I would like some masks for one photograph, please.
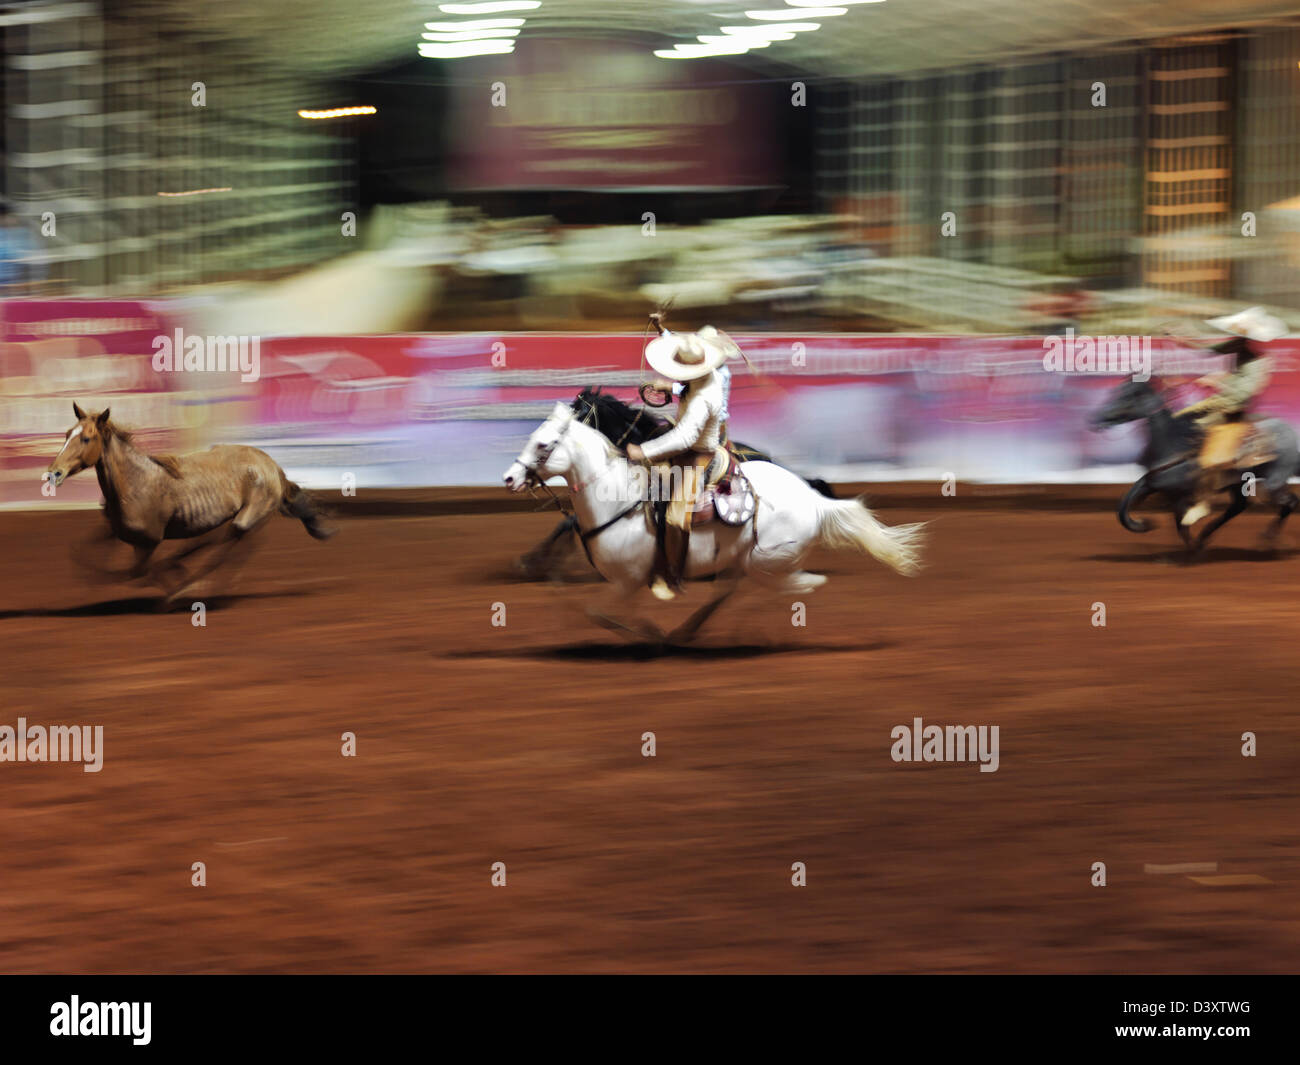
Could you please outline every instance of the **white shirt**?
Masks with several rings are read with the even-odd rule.
[[[676,423],[670,431],[641,445],[642,452],[647,460],[653,462],[689,450],[708,452],[715,450],[720,445],[722,428],[725,423],[727,404],[727,383],[730,375],[723,368],[689,383],[680,402]]]
[[[713,371],[721,381],[723,389],[723,396],[721,416],[723,423],[727,422],[729,418],[729,396],[731,381],[731,371],[725,364]],[[678,398],[686,388],[682,382],[674,382],[672,386],[672,394]]]

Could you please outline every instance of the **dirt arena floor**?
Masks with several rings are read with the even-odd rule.
[[[882,505],[886,521],[932,520],[928,570],[913,581],[847,554],[815,559],[831,583],[807,599],[806,627],[792,626],[792,603],[755,592],[730,605],[687,651],[630,645],[582,620],[592,583],[558,586],[513,580],[507,563],[553,525],[551,514],[345,517],[334,541],[313,542],[297,523],[277,519],[224,597],[204,593],[207,625],[196,628],[188,611],[158,615],[148,588],[90,582],[71,564],[70,545],[101,522],[95,512],[0,514],[2,724],[103,724],[103,772],[68,764],[0,764],[0,972],[541,971],[1288,972],[1300,956],[1300,561],[1294,527],[1278,559],[1255,552],[1262,515],[1243,516],[1199,567],[1172,565],[1169,525],[1143,538],[1123,532],[1109,513],[967,507],[950,499],[927,508]],[[929,724],[1000,726],[1000,768],[892,762],[890,730],[917,717]],[[1147,871],[1147,866],[1216,863],[1208,875]],[[647,605],[652,617],[671,625],[688,607]],[[791,886],[792,863],[806,863],[807,887]],[[206,863],[206,887],[191,886],[192,862]],[[356,733],[357,758],[340,755],[345,731]],[[491,886],[492,863],[506,863],[507,886]],[[657,757],[641,756],[643,732],[656,734]],[[1257,757],[1241,756],[1245,731],[1257,735]],[[1091,886],[1093,863],[1106,863],[1107,886]]]

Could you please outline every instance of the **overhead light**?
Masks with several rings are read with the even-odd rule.
[[[172,192],[166,191],[160,191],[156,194],[161,197],[181,197],[213,193],[221,192],[232,191],[232,187],[216,187],[212,188],[207,188]]]
[[[369,115],[377,113],[376,108],[368,105],[363,105],[321,110],[300,110],[296,113],[303,119],[329,119],[362,115]]]
[[[795,11],[784,9],[750,10],[745,12],[746,17],[756,20],[767,21],[788,21],[796,18],[815,17],[829,17],[847,14],[848,9],[841,7],[808,7]]]
[[[797,35],[793,33],[775,31],[759,34],[749,33],[731,32],[741,28],[735,27],[722,27],[723,32],[734,38],[743,40],[747,43],[754,42],[754,46],[760,46],[760,42],[777,42],[795,40]]]
[[[793,34],[801,32],[811,32],[820,28],[820,23],[804,22],[771,24],[766,26],[724,26],[720,28],[726,33],[733,33],[738,36],[753,36],[774,39],[773,34]]]
[[[432,31],[465,31],[523,27],[526,20],[522,18],[499,18],[495,19],[465,20],[457,22],[432,22],[424,24],[426,29]]]
[[[509,38],[517,37],[520,31],[519,29],[498,29],[494,30],[481,30],[447,33],[436,33],[426,32],[421,35],[425,40],[446,42]]]
[[[698,35],[697,40],[705,44],[716,45],[737,45],[742,39],[735,35]],[[745,48],[760,48],[769,46],[773,38],[765,37],[754,37],[743,41]],[[792,34],[788,39],[794,39]]]
[[[422,57],[447,59],[496,54],[507,54],[513,52],[515,41],[511,39],[494,39],[448,43],[420,43],[418,52]]]
[[[788,6],[803,8],[813,8],[821,6],[824,0],[785,0]],[[884,2],[884,0],[836,0],[836,6],[848,6],[871,3]]]
[[[685,43],[676,45],[673,49],[664,49],[653,51],[654,55],[661,58],[684,59],[744,54],[749,50],[750,44],[737,39],[732,42],[713,44],[693,44]]]
[[[489,2],[469,3],[452,3],[439,5],[439,10],[449,14],[488,14],[512,11],[528,11],[538,9],[541,5],[541,0],[489,0]]]
[[[733,43],[717,44],[679,44],[675,46],[675,50],[679,55],[689,57],[702,57],[716,55],[723,55],[742,54],[749,50],[750,44],[737,40]]]

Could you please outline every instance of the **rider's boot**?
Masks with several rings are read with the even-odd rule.
[[[654,575],[650,588],[652,594],[657,598],[664,601],[673,600],[682,589],[682,578],[689,532],[674,525],[668,523],[664,529],[663,549],[661,564]]]
[[[681,594],[685,592],[684,582],[685,578],[691,530],[689,524],[675,530],[678,543],[677,557],[669,556],[673,561],[673,565],[669,575],[672,586],[675,592]]]
[[[661,600],[670,600],[676,596],[669,583],[670,564],[668,560],[672,549],[670,545],[670,527],[667,522],[668,503],[654,503],[656,538],[656,547],[650,584],[650,590],[655,597]]]
[[[1190,526],[1212,513],[1211,501],[1225,470],[1231,468],[1243,430],[1238,422],[1209,426],[1198,457],[1201,470],[1194,494],[1195,501],[1181,519],[1182,526]]]

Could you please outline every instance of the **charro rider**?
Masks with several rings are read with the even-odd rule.
[[[1232,337],[1211,349],[1217,353],[1231,355],[1235,361],[1230,371],[1201,378],[1197,384],[1215,389],[1214,394],[1179,411],[1177,417],[1191,417],[1206,430],[1198,460],[1202,474],[1195,503],[1182,518],[1183,525],[1193,525],[1211,511],[1210,501],[1224,473],[1241,462],[1243,446],[1251,429],[1245,416],[1252,402],[1266,387],[1272,368],[1272,361],[1260,346],[1287,334],[1287,325],[1258,306],[1236,314],[1209,320],[1208,324]]]
[[[659,484],[666,478],[671,486],[671,497],[666,514],[662,552],[652,576],[651,592],[661,599],[670,599],[680,590],[686,564],[692,512],[708,470],[726,440],[727,390],[723,372],[728,359],[740,353],[738,347],[723,333],[708,325],[693,334],[676,334],[666,329],[646,347],[645,359],[660,376],[682,385],[674,428],[641,445],[629,444],[627,454],[631,461],[658,464]]]

